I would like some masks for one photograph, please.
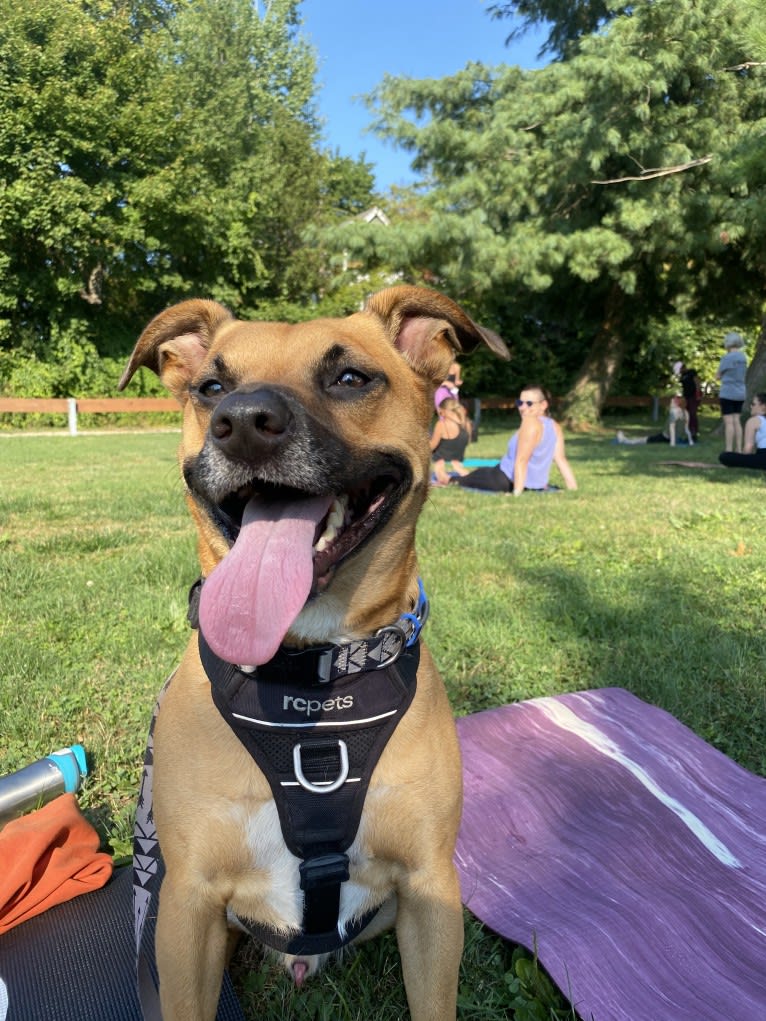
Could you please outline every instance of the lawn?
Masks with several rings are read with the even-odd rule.
[[[720,443],[704,423],[705,441],[696,448],[620,447],[610,442],[613,431],[568,438],[566,448],[580,486],[578,492],[510,498],[451,489],[432,491],[419,531],[420,567],[433,610],[424,635],[442,671],[457,715],[520,699],[615,684],[667,710],[747,769],[766,775],[766,716],[764,602],[766,567],[763,509],[766,487],[762,473],[662,466],[672,456],[716,463]],[[196,576],[195,547],[175,463],[176,434],[0,436],[0,637],[4,660],[0,674],[0,774],[17,768],[56,748],[79,740],[87,750],[92,768],[80,801],[117,857],[129,854],[133,807],[153,698],[187,642],[186,593]],[[249,1017],[395,1020],[405,1015],[394,940],[387,936],[311,983],[300,995],[274,970],[240,953],[235,977]],[[467,948],[461,982],[461,1018],[505,1018],[513,1001],[522,1020],[572,1016],[562,1008],[551,1014],[552,992],[528,955],[520,955],[467,917]],[[501,455],[513,421],[487,418],[470,457]],[[637,434],[652,429],[650,421],[614,422]]]

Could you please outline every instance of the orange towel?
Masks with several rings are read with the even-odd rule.
[[[67,792],[34,812],[7,823],[0,833],[0,934],[54,905],[103,886],[111,876],[112,862],[110,855],[98,851],[99,835],[82,815],[73,794]]]

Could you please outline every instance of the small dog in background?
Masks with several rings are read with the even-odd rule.
[[[418,516],[430,489],[429,431],[435,391],[456,355],[483,344],[507,358],[502,339],[474,323],[450,298],[424,288],[398,286],[376,293],[356,315],[295,324],[239,321],[214,301],[191,300],[167,309],[145,327],[119,385],[124,388],[140,365],[152,369],[184,407],[180,464],[197,533],[200,564],[199,626],[162,700],[154,738],[154,815],[166,870],[160,894],[156,947],[163,1021],[212,1021],[216,1013],[231,925],[242,925],[278,950],[299,985],[335,947],[395,924],[410,1012],[414,1021],[454,1019],[463,933],[461,898],[453,857],[461,810],[461,765],[455,726],[443,683],[419,634],[427,607],[416,564],[415,535]]]

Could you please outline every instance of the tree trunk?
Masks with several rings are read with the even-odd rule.
[[[578,431],[586,431],[598,424],[604,402],[619,371],[624,353],[624,341],[622,333],[624,294],[615,284],[607,297],[604,318],[576,380],[565,397],[563,404],[563,422],[568,428]]]
[[[766,392],[766,307],[765,305],[762,314],[761,330],[754,354],[749,366],[746,377],[747,394],[745,410],[749,409],[749,402],[755,392]]]

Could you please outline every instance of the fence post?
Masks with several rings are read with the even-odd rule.
[[[77,401],[73,398],[68,398],[68,422],[70,435],[75,436],[77,435]]]
[[[656,422],[659,417],[659,397],[655,395],[652,399],[652,420]]]

